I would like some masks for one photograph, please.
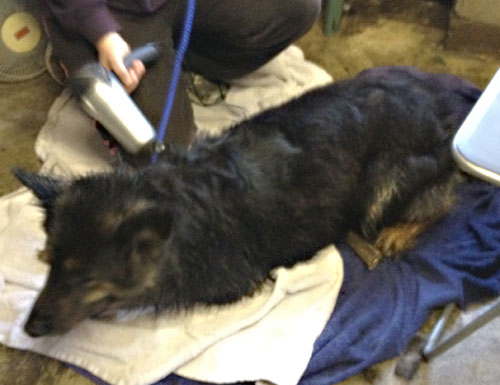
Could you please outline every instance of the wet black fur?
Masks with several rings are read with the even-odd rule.
[[[408,208],[423,192],[446,183],[456,169],[450,154],[450,138],[481,93],[469,83],[448,75],[427,75],[410,68],[379,68],[366,71],[356,77],[315,90],[283,106],[265,112],[234,127],[219,137],[199,139],[190,151],[161,160],[158,164],[138,170],[120,169],[108,174],[93,175],[68,182],[17,172],[22,182],[33,189],[47,211],[46,228],[51,259],[51,270],[47,285],[34,307],[26,330],[33,335],[53,334],[66,330],[79,321],[109,308],[153,305],[158,309],[187,309],[196,304],[222,304],[232,302],[250,293],[269,276],[269,271],[278,266],[288,266],[309,258],[325,245],[342,241],[350,229],[371,240],[382,227],[404,220]],[[374,218],[366,216],[384,185],[393,182],[397,185],[397,194],[383,204],[382,214]],[[82,294],[103,281],[114,286],[109,295],[90,305],[82,304]],[[144,284],[148,273],[154,275],[153,284]]]

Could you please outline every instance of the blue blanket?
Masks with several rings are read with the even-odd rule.
[[[375,364],[399,355],[405,348],[409,341],[427,320],[432,310],[455,301],[462,308],[471,303],[500,294],[500,189],[481,182],[472,182],[462,189],[459,203],[451,214],[434,226],[432,230],[423,235],[415,248],[400,260],[386,260],[370,273],[346,246],[340,249],[345,261],[345,276],[340,298],[333,314],[321,336],[316,342],[313,356],[301,381],[301,385],[320,385],[338,382]]]
[[[338,246],[344,260],[345,268],[344,281],[336,307],[323,332],[316,342],[313,355],[300,383],[302,385],[328,385],[338,382],[375,364],[397,356],[403,351],[409,341],[427,320],[432,310],[453,302],[463,308],[471,303],[490,298],[500,293],[500,189],[479,181],[472,181],[462,188],[459,201],[452,212],[421,237],[415,248],[399,260],[384,260],[374,271],[368,271],[362,261],[345,245]],[[170,375],[155,385],[195,385],[201,383]]]

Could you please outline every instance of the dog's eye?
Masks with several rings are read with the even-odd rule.
[[[97,281],[91,277],[82,275],[73,275],[75,276],[71,277],[70,283],[75,286],[84,286],[88,288],[91,288],[96,286],[97,285]]]

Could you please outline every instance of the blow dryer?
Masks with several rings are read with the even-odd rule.
[[[134,154],[144,151],[153,149],[156,133],[153,127],[125,90],[122,84],[112,72],[96,62],[92,62],[85,65],[74,74],[69,80],[70,89],[79,99],[84,110],[93,118],[100,122],[127,152]],[[131,66],[133,60],[141,60],[145,65],[153,62],[160,56],[160,47],[158,43],[149,43],[134,50],[124,58],[124,63],[127,68]]]

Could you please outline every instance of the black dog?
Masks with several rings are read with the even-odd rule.
[[[226,304],[252,293],[268,276],[272,269],[305,260],[327,244],[339,242],[348,237],[356,251],[368,258],[378,258],[378,254],[395,255],[405,250],[417,235],[448,210],[453,200],[453,191],[460,178],[450,153],[450,138],[480,95],[480,90],[467,82],[449,75],[429,75],[410,68],[393,67],[368,70],[350,80],[341,81],[313,91],[280,107],[265,112],[234,127],[219,137],[199,139],[187,153],[167,157],[155,165],[137,170],[122,168],[111,173],[91,175],[70,182],[16,171],[18,178],[37,195],[46,211],[47,253],[51,268],[47,283],[34,306],[25,329],[32,337],[64,332],[83,319],[121,308],[153,306],[158,310],[188,309],[198,304]]]

